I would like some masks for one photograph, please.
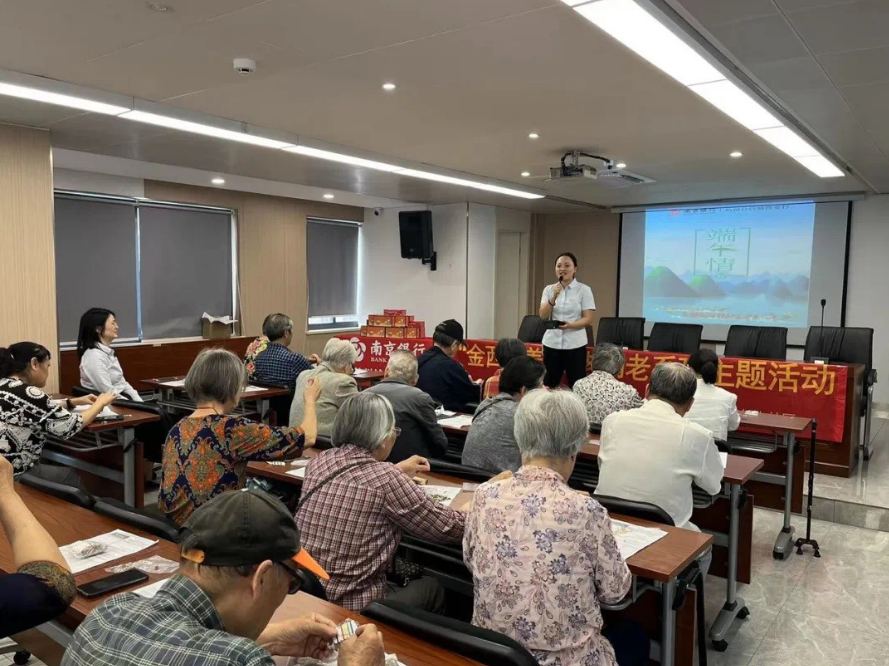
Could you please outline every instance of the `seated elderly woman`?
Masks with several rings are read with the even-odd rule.
[[[578,452],[587,439],[588,421],[583,403],[570,391],[535,390],[526,395],[515,412],[515,433],[523,465],[510,479],[486,482],[478,488],[467,520],[463,545],[465,563],[472,573],[475,588],[473,624],[506,634],[530,650],[541,666],[579,666],[587,664],[632,666],[648,664],[648,640],[643,631],[631,622],[604,626],[599,602],[615,603],[631,589],[631,574],[619,551],[606,510],[590,496],[576,492],[567,485]]]
[[[241,393],[247,382],[246,369],[238,357],[230,351],[217,347],[202,350],[188,372],[184,387],[196,405],[195,410],[172,427],[164,446],[162,476],[158,499],[159,510],[181,526],[196,508],[225,491],[243,488],[246,482],[246,465],[252,461],[267,461],[300,457],[304,447],[313,447],[317,433],[315,406],[319,391],[313,381],[305,389],[305,417],[299,427],[277,428],[229,414],[240,402]]]
[[[584,403],[586,407],[591,426],[600,426],[605,417],[612,413],[641,407],[643,402],[635,388],[630,385],[620,381],[616,378],[623,368],[625,360],[623,351],[614,344],[600,343],[595,349],[591,374],[575,383],[573,390]]]
[[[332,338],[326,344],[321,357],[321,362],[316,368],[302,372],[298,377],[290,414],[290,423],[299,423],[303,418],[305,402],[303,396],[307,382],[313,379],[320,387],[320,395],[317,404],[318,433],[326,437],[330,436],[337,411],[348,398],[358,393],[357,383],[352,376],[357,353],[352,343],[347,340]]]
[[[521,465],[521,456],[514,435],[514,418],[518,404],[527,393],[542,387],[546,370],[543,364],[527,356],[520,356],[509,361],[499,379],[499,394],[480,403],[473,417],[472,426],[467,436],[462,455],[462,464],[476,467],[497,473],[505,470],[516,471]]]
[[[697,388],[694,394],[694,402],[690,410],[686,413],[685,418],[695,422],[711,431],[715,440],[726,441],[728,432],[737,430],[740,424],[740,415],[737,409],[737,395],[717,386],[720,359],[714,351],[701,348],[688,358],[688,365],[696,374]]]
[[[387,575],[403,533],[439,543],[459,543],[463,536],[465,514],[435,502],[411,479],[419,472],[429,470],[428,461],[416,455],[395,465],[385,462],[398,436],[393,409],[386,397],[367,391],[348,399],[337,412],[332,435],[333,448],[315,457],[307,466],[301,501],[296,510],[296,519],[303,545],[331,576],[325,584],[327,597],[333,603],[358,612],[372,601],[387,598],[440,614],[445,610],[444,591],[434,578],[421,578],[402,588],[387,583]]]
[[[497,396],[500,392],[499,381],[505,367],[512,359],[523,356],[527,356],[527,349],[524,342],[516,338],[502,338],[498,342],[494,350],[494,355],[499,367],[495,374],[487,379],[483,384],[482,395],[483,400]]]

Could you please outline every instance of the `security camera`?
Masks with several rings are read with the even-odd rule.
[[[244,58],[235,58],[233,62],[233,67],[235,72],[242,75],[248,75],[254,73],[257,68],[256,62],[250,59]]]
[[[383,209],[381,208],[374,208],[374,210],[373,211],[375,216],[380,216],[382,213]]]

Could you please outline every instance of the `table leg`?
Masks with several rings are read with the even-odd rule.
[[[262,422],[268,425],[269,421],[270,407],[270,399],[263,399],[259,401],[260,415]]]
[[[784,491],[785,495],[784,524],[776,540],[773,552],[773,558],[783,560],[790,555],[793,544],[794,529],[791,525],[791,507],[793,488],[793,473],[795,438],[794,433],[785,433],[783,438],[787,453],[787,460],[785,472],[785,484]]]
[[[727,649],[727,642],[725,638],[729,628],[736,617],[746,618],[749,612],[743,599],[737,596],[737,578],[740,516],[740,486],[736,484],[730,484],[730,524],[727,549],[728,553],[726,592],[726,601],[712,625],[709,634],[715,649],[721,651]]]
[[[675,579],[661,584],[661,600],[662,604],[661,615],[661,629],[660,662],[661,666],[674,666],[675,658],[676,614],[673,608],[673,603],[675,595]]]
[[[124,494],[124,500],[127,505],[132,506],[136,505],[135,499],[136,477],[136,457],[135,434],[134,428],[124,428],[121,432],[121,442],[123,446],[123,454],[124,472],[123,476]]]

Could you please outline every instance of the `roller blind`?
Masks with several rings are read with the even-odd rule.
[[[84,312],[93,307],[107,308],[115,312],[121,339],[138,339],[136,227],[136,210],[133,203],[67,198],[58,195],[55,199],[55,251],[57,308],[60,344],[76,342],[80,318]]]
[[[140,281],[143,339],[153,339],[200,336],[203,311],[215,316],[233,315],[232,286],[232,220],[230,212],[210,211],[141,205],[140,210]]]
[[[357,322],[358,264],[358,243],[360,227],[356,224],[310,218],[307,221],[307,256],[309,301],[308,305],[309,328],[332,328],[338,326],[353,325]]]

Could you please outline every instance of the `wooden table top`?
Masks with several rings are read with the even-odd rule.
[[[84,428],[85,432],[103,432],[113,430],[120,428],[129,428],[148,423],[155,422],[160,420],[160,416],[156,414],[126,407],[126,408],[111,404],[110,409],[116,413],[124,416],[124,419],[120,421],[95,421]],[[74,396],[68,396],[64,394],[52,394],[53,399],[63,399]]]
[[[742,411],[740,413],[742,426],[762,429],[774,432],[801,434],[811,425],[813,418],[790,415],[778,414],[761,413],[754,415]]]
[[[743,485],[752,478],[752,476],[764,466],[764,460],[744,456],[732,455],[727,455],[727,463],[723,477],[724,482]],[[594,441],[591,435],[591,440],[582,447],[578,457],[582,459],[592,460],[596,460],[598,456],[599,450],[598,435]]]
[[[289,394],[290,390],[281,387],[250,385],[256,387],[252,390],[248,389],[242,392],[242,400],[261,398],[270,398]],[[139,380],[144,384],[157,388],[185,392],[184,386],[169,386],[169,382],[185,380],[185,376],[172,376],[168,377],[145,379]]]
[[[667,536],[632,556],[627,563],[635,575],[663,582],[671,580],[681,573],[713,541],[710,535],[615,514],[615,519],[644,526],[657,527],[668,532]],[[302,479],[286,474],[290,466],[273,465],[263,462],[253,462],[248,464],[248,473],[295,485],[301,485]],[[467,481],[447,475],[430,473],[417,475],[429,480],[430,484],[448,486],[461,486]],[[463,491],[452,501],[451,508],[467,510],[471,502],[473,493],[468,491]],[[309,448],[306,453],[313,456],[321,453]]]

